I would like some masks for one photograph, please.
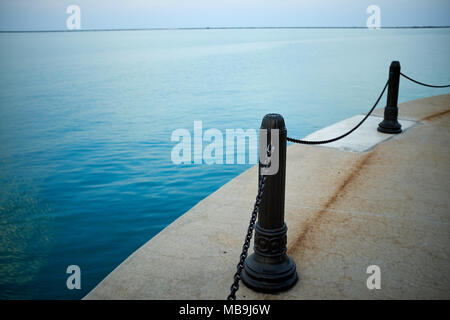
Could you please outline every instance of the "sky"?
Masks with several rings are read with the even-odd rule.
[[[365,27],[367,19],[370,15],[365,10],[371,5],[377,5],[380,9],[381,27],[410,26],[450,26],[450,0],[120,0],[0,0],[0,31],[67,30],[66,21],[70,15],[66,13],[68,5],[76,5],[81,9],[80,26],[82,30],[99,29],[171,28],[237,27]]]

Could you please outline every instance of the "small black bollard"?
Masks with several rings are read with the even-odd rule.
[[[258,220],[255,227],[254,253],[247,258],[244,264],[244,268],[241,276],[243,281],[248,287],[260,292],[274,293],[286,290],[294,286],[298,279],[295,262],[286,254],[287,234],[287,227],[284,221],[286,164],[286,153],[287,133],[283,117],[278,114],[268,114],[262,119],[261,129],[267,129],[267,146],[273,146],[274,142],[270,139],[277,136],[270,129],[278,129],[279,143],[278,150],[270,148],[272,153],[278,152],[278,156],[279,164],[277,173],[272,175],[267,175],[264,192],[260,206]],[[259,180],[262,180],[261,171],[262,165],[260,160],[259,169]]]
[[[399,91],[400,71],[401,67],[399,61],[392,61],[389,72],[389,82],[387,98],[387,104],[385,108],[384,115],[384,120],[379,123],[377,130],[384,133],[395,134],[402,132],[401,125],[397,120],[398,114],[398,95]]]

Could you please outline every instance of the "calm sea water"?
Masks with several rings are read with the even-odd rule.
[[[427,83],[444,84],[450,83],[450,29],[348,30],[265,29],[261,30],[190,30],[0,34],[0,298],[51,298],[80,299],[130,254],[202,199],[251,165],[174,165],[169,157],[175,143],[170,140],[173,129],[185,128],[193,132],[193,120],[202,120],[204,129],[215,128],[224,131],[228,128],[257,129],[263,116],[271,111],[284,114],[289,135],[300,137],[332,123],[369,110],[387,79],[389,63],[393,60],[400,60],[403,72]],[[403,101],[450,92],[446,89],[429,89],[412,84],[402,79],[399,100]],[[66,268],[74,264],[80,266],[82,274],[82,290],[68,290]]]

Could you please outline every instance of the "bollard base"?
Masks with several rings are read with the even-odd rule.
[[[248,287],[256,291],[266,293],[275,293],[287,290],[294,286],[298,280],[295,263],[290,257],[285,254],[275,264],[272,258],[267,259],[254,253],[248,257],[245,262],[241,277],[244,284]]]
[[[402,132],[401,125],[398,121],[394,120],[382,120],[384,121],[380,122],[377,129],[379,132],[391,134],[397,134]]]

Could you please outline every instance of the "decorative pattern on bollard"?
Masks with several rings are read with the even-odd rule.
[[[401,125],[397,120],[398,114],[398,95],[399,91],[400,71],[401,67],[399,61],[392,61],[389,72],[389,84],[387,98],[387,104],[384,111],[384,120],[379,123],[377,130],[384,133],[395,134],[402,132]]]
[[[270,134],[270,129],[279,129],[279,148],[278,152],[279,162],[278,172],[273,175],[268,175],[265,185],[265,189],[260,206],[258,220],[256,224],[255,230],[254,253],[246,259],[241,277],[245,285],[259,292],[274,293],[286,290],[295,285],[298,279],[295,262],[286,254],[287,232],[287,227],[284,221],[285,197],[286,157],[286,141],[287,133],[283,117],[278,114],[268,114],[262,119],[261,129],[267,129],[267,145],[272,145]],[[259,168],[259,179],[262,180],[261,171],[262,165],[260,161]]]

